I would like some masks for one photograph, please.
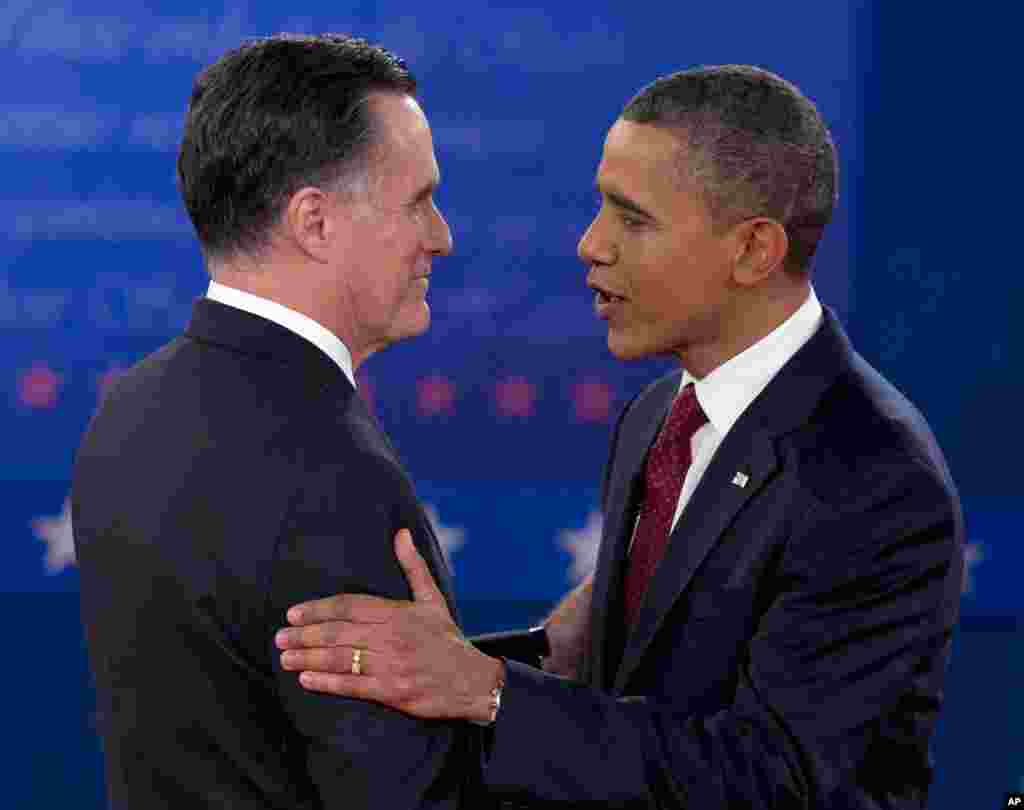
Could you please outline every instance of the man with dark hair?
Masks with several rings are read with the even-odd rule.
[[[494,719],[482,762],[484,784],[493,792],[526,805],[686,808],[924,808],[932,773],[928,744],[936,724],[961,588],[963,531],[960,503],[942,455],[920,412],[853,350],[835,314],[819,303],[811,285],[811,260],[837,197],[834,143],[813,105],[789,83],[756,67],[728,66],[684,71],[656,81],[631,101],[607,135],[596,179],[603,205],[578,246],[613,355],[622,359],[675,354],[682,368],[652,384],[626,405],[613,433],[603,485],[604,534],[594,577],[560,605],[547,624],[553,651],[547,673],[467,647],[428,572],[403,531],[394,546],[416,597],[411,603],[344,594],[293,607],[277,640],[284,664],[307,688],[384,703],[423,718]],[[475,690],[494,677],[490,710]],[[350,668],[357,649],[362,664],[357,675]]]
[[[381,48],[343,36],[297,37],[282,35],[245,44],[200,73],[188,108],[178,164],[181,191],[212,275],[208,295],[198,300],[185,333],[120,376],[93,418],[76,457],[72,497],[84,623],[96,687],[109,793],[113,808],[442,808],[466,805],[478,730],[464,724],[419,721],[377,705],[311,694],[281,669],[271,638],[290,603],[343,588],[402,599],[412,595],[392,554],[391,538],[398,527],[408,527],[454,613],[448,571],[429,522],[395,453],[356,391],[355,371],[369,354],[428,328],[427,286],[433,258],[450,253],[452,236],[432,197],[440,179],[427,120],[415,99],[416,83],[402,62]]]

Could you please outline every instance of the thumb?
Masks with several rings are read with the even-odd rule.
[[[412,591],[415,602],[439,603],[444,604],[443,598],[424,560],[415,547],[411,533],[406,529],[400,529],[397,533],[395,539],[395,549],[396,555]]]

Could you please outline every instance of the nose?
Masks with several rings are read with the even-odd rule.
[[[448,223],[439,209],[436,204],[432,204],[433,221],[431,231],[431,252],[436,255],[441,255],[446,256],[451,254],[453,250],[453,238]]]
[[[577,255],[583,263],[589,266],[596,264],[609,265],[615,263],[616,253],[615,248],[608,239],[604,236],[600,227],[600,221],[601,217],[599,212],[581,237],[577,247]]]

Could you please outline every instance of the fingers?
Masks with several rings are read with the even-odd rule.
[[[349,612],[345,594],[338,594],[331,597],[307,602],[291,607],[287,613],[288,621],[294,625],[305,625],[334,620],[342,620],[349,617]]]
[[[406,529],[400,529],[396,535],[395,540],[395,553],[404,572],[413,594],[414,600],[418,602],[440,603],[444,604],[443,597],[434,580],[425,561],[416,549],[413,542],[411,533]]]
[[[326,622],[326,623],[280,630],[275,636],[275,644],[280,649],[288,649],[322,647],[336,647],[342,645],[366,647],[369,633],[357,624],[346,622]]]
[[[326,622],[343,621],[373,623],[386,621],[394,607],[392,600],[360,594],[337,594],[330,597],[298,604],[290,608],[287,613],[288,621],[295,626],[313,625]]]
[[[337,646],[337,647],[295,650],[287,650],[281,654],[281,666],[286,671],[306,671],[310,670],[331,674],[350,675],[362,677],[379,675],[375,655],[360,647],[354,646]],[[356,659],[355,650],[359,650],[358,662],[359,660],[358,672],[353,671]]]
[[[368,675],[337,674],[321,672],[302,672],[299,677],[300,684],[306,689],[310,691],[384,703],[385,691],[381,683],[376,679]]]
[[[308,691],[375,702],[400,711],[415,717],[434,718],[441,716],[437,713],[437,709],[421,699],[419,692],[411,682],[385,675],[377,676],[365,674],[337,673],[317,671],[301,671],[298,679],[301,686]]]

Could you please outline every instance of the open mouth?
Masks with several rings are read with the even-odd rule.
[[[595,305],[600,306],[605,306],[620,303],[627,299],[609,290],[592,280],[588,280],[587,285],[595,292]]]
[[[616,316],[621,310],[621,306],[628,299],[592,284],[590,285],[594,292],[594,306],[596,315],[603,320],[609,320]]]
[[[595,305],[604,305],[620,303],[626,300],[625,297],[618,295],[597,282],[592,277],[587,279],[587,286],[593,290],[595,294]]]

